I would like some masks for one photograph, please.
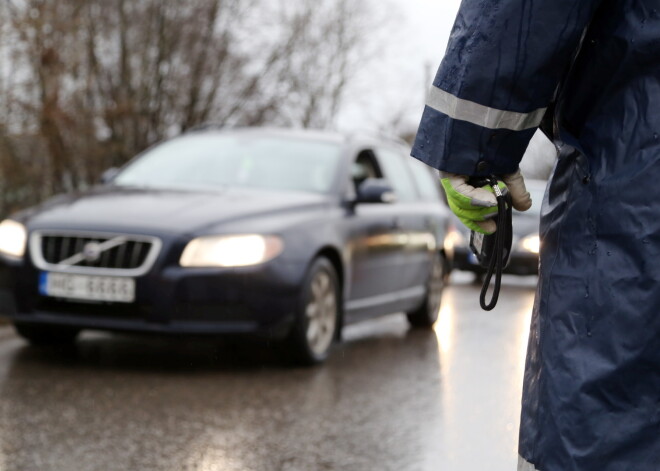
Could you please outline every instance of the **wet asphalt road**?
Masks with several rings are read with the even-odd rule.
[[[326,365],[312,369],[290,368],[268,348],[203,341],[85,333],[72,350],[42,350],[28,347],[6,327],[0,327],[0,470],[108,470],[279,470],[515,471],[519,406],[525,350],[535,284],[535,278],[507,278],[496,311],[487,314],[478,308],[478,290],[464,274],[446,292],[436,331],[410,331],[402,314],[348,328],[343,342]]]

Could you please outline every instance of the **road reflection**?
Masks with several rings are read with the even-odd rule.
[[[520,411],[520,399],[529,326],[533,304],[536,278],[524,278],[506,277],[497,308],[491,312],[482,311],[478,305],[480,286],[471,285],[470,278],[459,275],[455,279],[452,287],[445,295],[438,322],[435,327],[441,359],[440,365],[442,386],[440,399],[442,413],[429,446],[429,461],[426,468],[447,470],[486,469],[490,471],[511,470],[516,468],[518,422]]]
[[[453,329],[454,306],[451,304],[453,295],[449,292],[443,297],[443,302],[436,325],[434,327],[438,340],[440,352],[446,356],[450,354],[452,345],[452,339],[454,334]]]
[[[326,366],[311,369],[287,367],[270,346],[183,339],[86,333],[73,349],[52,351],[30,348],[6,329],[0,331],[0,467],[9,471],[30,469],[105,470],[147,469],[170,470],[312,470],[321,469],[421,471],[515,470],[515,450],[523,360],[533,295],[533,282],[507,278],[497,310],[488,314],[478,309],[478,288],[460,278],[447,291],[435,331],[410,331],[404,316],[396,315],[352,326]]]

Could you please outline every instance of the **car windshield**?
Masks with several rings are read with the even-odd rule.
[[[339,144],[300,138],[264,137],[245,135],[196,134],[177,138],[158,145],[127,166],[115,179],[113,183],[120,186],[159,188],[197,189],[222,188],[228,186],[253,187],[267,189],[300,191],[326,193],[330,191],[340,161],[340,148]]]

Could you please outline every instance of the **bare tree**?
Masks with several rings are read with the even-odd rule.
[[[257,125],[270,124],[321,128],[330,126],[341,105],[345,89],[360,62],[365,60],[366,34],[372,17],[369,3],[346,0],[304,0],[297,2],[262,0],[189,0],[174,2],[159,0],[8,0],[0,5],[0,170],[2,174],[0,213],[56,192],[83,188],[95,181],[105,168],[119,165],[157,141],[211,120],[225,125]],[[25,155],[29,148],[41,156]]]

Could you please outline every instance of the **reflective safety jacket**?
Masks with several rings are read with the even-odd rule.
[[[541,125],[558,147],[558,161],[543,203],[540,234],[542,241],[540,275],[532,322],[525,375],[520,440],[520,471],[660,471],[660,0],[463,0],[446,54],[430,92],[412,155],[438,169],[471,176],[514,172],[534,131]]]

